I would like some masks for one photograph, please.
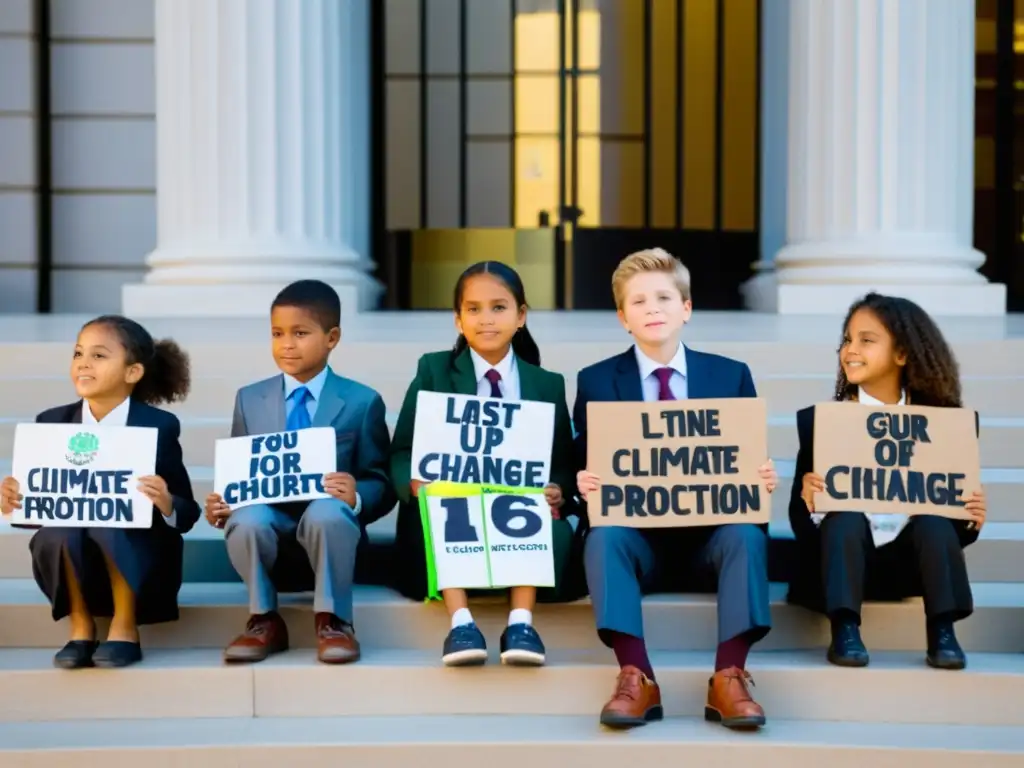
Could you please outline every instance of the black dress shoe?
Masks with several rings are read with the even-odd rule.
[[[122,641],[107,641],[100,644],[93,655],[93,662],[97,667],[106,668],[119,668],[128,666],[142,660],[141,643]]]
[[[95,641],[83,640],[71,640],[62,649],[55,654],[53,661],[55,667],[66,669],[74,669],[94,666],[94,654],[98,645]]]
[[[849,622],[833,628],[832,633],[832,641],[827,654],[828,661],[834,665],[846,667],[866,667],[869,662],[869,655],[861,639],[859,628],[855,623]]]
[[[926,657],[927,664],[934,668],[952,670],[963,670],[966,666],[966,660],[965,655],[957,640],[952,625],[936,628],[930,633],[929,646]]]

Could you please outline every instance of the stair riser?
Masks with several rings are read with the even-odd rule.
[[[66,376],[42,377],[37,374],[31,377],[0,379],[7,398],[4,416],[30,417],[47,408],[76,400],[74,390]],[[801,408],[832,399],[833,381],[830,376],[801,378],[789,374],[775,377],[759,377],[755,382],[759,395],[767,400],[768,412],[774,414],[790,414]],[[253,378],[234,373],[229,376],[195,378],[187,401],[170,406],[170,410],[184,416],[229,418],[232,412],[235,395],[239,387],[252,382]],[[1024,386],[1024,377],[1009,378],[970,378],[963,381],[964,405],[977,409],[982,416],[1024,416],[1024,398],[1019,396]],[[398,413],[415,370],[404,371],[394,365],[384,372],[371,374],[360,371],[354,377],[379,392],[389,410]],[[566,395],[570,407],[575,400],[576,369],[558,368],[566,377]]]
[[[1024,569],[1020,566],[1024,554],[1024,542],[1017,540],[981,539],[966,549],[969,577],[974,582],[1024,582]],[[185,539],[183,563],[184,582],[238,582],[239,578],[230,564],[224,544],[218,537],[189,537]],[[20,532],[16,534],[8,532],[0,535],[0,578],[32,578],[31,561],[27,549],[29,536]],[[371,533],[370,540],[379,546],[367,553],[358,565],[367,580],[360,583],[381,584],[391,583],[385,578],[394,566],[393,534],[382,531]],[[769,578],[776,582],[790,579],[792,538],[772,538],[769,551]],[[776,513],[784,518],[786,512],[782,510]]]
[[[413,602],[395,605],[361,604],[356,597],[355,624],[360,641],[365,649],[395,648],[439,653],[449,625],[441,605],[424,606]],[[143,646],[148,649],[201,648],[222,649],[244,629],[249,613],[243,604],[182,606],[180,621],[142,627]],[[712,651],[717,645],[717,612],[711,596],[702,601],[681,605],[665,605],[649,600],[644,607],[646,641],[653,651]],[[923,609],[918,599],[903,603],[866,605],[863,614],[863,637],[870,650],[923,651],[925,646]],[[957,625],[958,637],[966,651],[1019,653],[1024,632],[1024,608],[979,607],[972,616]],[[606,650],[597,637],[588,601],[571,604],[538,606],[534,619],[548,650]],[[4,605],[4,621],[0,628],[0,648],[59,648],[68,640],[67,621],[53,622],[47,604]],[[773,631],[756,647],[762,651],[821,649],[823,659],[830,637],[825,617],[779,601],[772,606]],[[297,605],[291,600],[281,611],[288,624],[291,647],[311,649],[316,646],[310,604]],[[507,618],[507,606],[483,602],[472,604],[474,615],[492,648],[496,648]]]
[[[495,665],[474,669],[454,670],[441,667],[354,664],[341,668],[322,665],[263,664],[250,667],[138,667],[129,671],[81,670],[73,672],[54,670],[2,673],[5,695],[0,702],[0,721],[173,718],[178,717],[286,717],[471,715],[594,715],[594,719],[614,688],[616,667],[610,658],[607,665],[551,667],[539,670],[510,669]],[[926,669],[851,670],[832,667],[760,668],[754,658],[749,665],[758,685],[752,692],[770,718],[889,723],[1024,726],[1024,714],[1018,705],[1023,676],[1010,674],[951,673]],[[662,667],[657,670],[665,712],[672,717],[702,717],[711,665],[710,655],[707,670],[685,667]]]
[[[743,739],[757,739],[757,765],[761,768],[861,768],[869,764],[875,768],[1019,768],[1022,759],[1020,753],[991,751],[975,752],[929,749],[925,747],[867,747],[779,744],[765,741],[752,734],[738,734],[735,740],[714,744],[652,741],[620,734],[611,734],[595,743],[472,744],[473,759],[491,768],[562,768],[585,765],[589,768],[616,768],[629,763],[665,766],[678,764],[680,753],[685,752],[687,763],[709,768],[733,768],[749,760],[751,747]],[[466,760],[467,744],[317,745],[290,743],[253,746],[230,745],[136,748],[101,747],[89,749],[89,763],[108,768],[133,768],[143,763],[149,768],[223,768],[228,765],[252,768],[321,768],[326,765],[347,765],[362,768],[408,768],[413,765],[426,766],[456,765]],[[0,757],[16,768],[83,768],[81,750],[4,750],[0,746]],[[673,728],[671,722],[653,725],[649,728]]]
[[[748,364],[755,377],[786,374],[834,374],[837,369],[838,328],[835,342],[755,341],[702,341],[699,336],[688,335],[683,340],[695,349],[740,360]],[[412,376],[418,359],[423,354],[449,348],[455,339],[454,327],[441,327],[426,341],[405,341],[403,335],[393,338],[378,332],[379,341],[355,341],[345,337],[330,361],[337,371],[350,373],[358,378],[403,370]],[[577,371],[597,361],[624,352],[631,343],[628,336],[617,328],[589,331],[570,319],[564,326],[572,328],[573,341],[553,341],[554,336],[532,328],[541,350],[543,364],[553,370],[568,371],[574,380]],[[181,342],[189,356],[195,379],[221,375],[228,369],[247,380],[276,373],[271,355],[269,337],[265,342],[248,340],[233,343]],[[954,341],[951,345],[959,363],[962,376],[1024,376],[1024,339]],[[8,372],[23,371],[42,376],[68,376],[73,348],[73,332],[66,343],[2,343]],[[419,323],[421,317],[409,316],[407,323]],[[421,330],[404,336],[423,336]]]

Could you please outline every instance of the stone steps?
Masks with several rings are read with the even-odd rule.
[[[759,395],[766,400],[769,414],[791,415],[801,408],[832,399],[835,373],[796,376],[791,374],[755,376],[755,383]],[[5,397],[9,397],[4,416],[28,418],[54,405],[71,402],[77,399],[66,372],[58,376],[24,376],[3,378]],[[1024,376],[979,376],[963,378],[963,396],[965,405],[976,409],[981,416],[1024,417]],[[207,418],[230,419],[237,389],[255,380],[250,375],[229,375],[196,379],[186,402],[172,405],[169,409],[183,417],[191,416]],[[370,374],[358,372],[350,375],[379,392],[389,410],[397,415],[415,371],[415,360],[406,372],[392,369],[385,373]],[[576,368],[564,368],[560,365],[551,368],[565,375],[568,406],[572,408],[576,392]]]
[[[264,718],[242,717],[202,718],[190,713],[183,719],[0,723],[0,762],[20,768],[80,768],[84,765],[129,766],[144,760],[148,768],[173,768],[187,764],[201,768],[243,765],[253,768],[319,768],[324,765],[348,765],[363,768],[456,765],[467,759],[467,752],[489,768],[558,768],[586,765],[592,768],[611,768],[637,762],[660,766],[677,765],[684,754],[687,763],[709,768],[729,768],[746,763],[756,748],[756,764],[762,768],[860,768],[868,764],[880,768],[1017,768],[1024,759],[1024,729],[1014,726],[837,722],[822,720],[788,720],[769,716],[769,724],[760,734],[731,733],[695,717],[671,717],[664,722],[621,735],[601,730],[595,715],[496,715]]]
[[[243,629],[248,615],[246,591],[241,583],[185,583],[179,592],[180,621],[141,628],[144,649],[222,649]],[[448,627],[448,618],[441,603],[425,604],[409,600],[384,587],[357,586],[355,598],[355,625],[364,650],[416,650],[437,656]],[[711,652],[717,644],[715,595],[704,594],[658,594],[644,600],[645,635],[651,650]],[[958,637],[967,652],[1014,653],[1024,648],[1024,584],[973,582],[975,613],[958,625]],[[65,623],[52,622],[48,603],[31,579],[0,579],[0,649],[33,648],[51,650],[62,646],[68,636]],[[867,604],[863,617],[863,638],[872,651],[915,651],[924,647],[924,618],[920,598],[900,602]],[[756,648],[761,651],[824,650],[829,640],[827,621],[817,614],[786,603],[786,585],[776,583],[771,586],[773,630]],[[589,598],[566,604],[539,604],[534,620],[550,651],[604,651],[595,633]],[[312,648],[315,644],[309,594],[282,595],[281,612],[287,620],[292,648]],[[478,598],[473,605],[474,617],[495,649],[507,616],[507,604],[500,598]]]
[[[365,655],[359,664],[334,668],[317,664],[309,594],[281,597],[293,650],[254,666],[227,666],[220,651],[243,627],[248,615],[246,591],[228,564],[221,533],[201,522],[186,538],[180,621],[141,628],[146,660],[128,670],[55,670],[51,654],[67,640],[67,622],[56,622],[31,577],[26,532],[0,523],[0,765],[22,768],[80,768],[93,765],[177,768],[187,761],[197,766],[299,767],[340,763],[376,768],[483,761],[491,768],[610,767],[637,760],[662,765],[691,762],[710,768],[733,768],[754,756],[760,768],[911,768],[999,768],[1024,765],[1024,717],[1018,705],[1024,674],[1024,508],[1024,338],[1013,337],[1009,318],[940,320],[960,362],[966,400],[982,411],[982,459],[991,520],[967,554],[976,611],[956,629],[970,660],[962,673],[931,670],[923,664],[924,623],[921,599],[865,606],[862,631],[873,658],[867,670],[839,669],[825,663],[828,629],[825,618],[786,603],[786,584],[771,584],[774,629],[749,658],[757,699],[767,708],[768,726],[757,734],[729,732],[700,719],[716,640],[715,597],[707,594],[653,595],[644,601],[645,631],[664,696],[667,721],[621,735],[601,729],[596,715],[614,687],[615,661],[595,636],[590,600],[537,607],[535,620],[549,650],[548,668],[445,670],[438,659],[448,622],[443,606],[409,601],[382,586],[357,586],[355,622]],[[830,397],[836,362],[838,320],[698,312],[686,333],[692,347],[746,360],[769,404],[769,446],[782,478],[773,507],[771,562],[774,577],[791,559],[787,506],[796,448],[793,411]],[[192,356],[193,396],[173,409],[183,418],[182,444],[199,499],[211,490],[213,440],[226,435],[236,387],[274,373],[265,323],[246,320],[171,320],[146,323],[155,336],[174,336]],[[0,474],[7,474],[15,422],[75,398],[67,379],[72,340],[85,317],[8,317],[0,327]],[[447,347],[454,338],[451,313],[378,313],[346,320],[342,345],[331,361],[336,370],[380,389],[393,423],[420,354]],[[612,313],[538,313],[529,320],[548,366],[566,375],[571,405],[578,369],[629,346]],[[383,582],[393,564],[394,513],[371,527],[370,573]],[[471,607],[495,655],[508,607],[498,598],[481,598]]]
[[[464,671],[442,667],[438,651],[368,649],[359,663],[338,668],[317,663],[311,650],[294,650],[253,665],[225,665],[218,650],[150,650],[144,662],[125,671],[54,669],[51,649],[0,649],[0,679],[5,695],[0,702],[0,723],[74,720],[253,717],[262,718],[494,715],[595,716],[613,688],[615,671],[610,651],[551,651],[548,666],[538,669],[507,668],[496,663]],[[848,722],[980,725],[1024,728],[1024,713],[1018,705],[1024,678],[1024,656],[972,653],[966,671],[950,673],[927,668],[921,652],[875,652],[870,667],[852,671],[827,664],[821,651],[753,652],[748,665],[756,680],[755,696],[774,720],[816,719]],[[676,717],[702,717],[712,652],[655,652],[652,657],[667,712]]]

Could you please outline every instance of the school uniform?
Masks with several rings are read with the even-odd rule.
[[[814,407],[797,412],[799,445],[789,510],[790,523],[797,542],[798,564],[790,585],[789,601],[832,616],[844,611],[859,618],[864,600],[896,600],[923,595],[926,616],[932,618],[944,616],[955,622],[973,613],[973,599],[962,549],[978,539],[978,532],[971,522],[929,515],[866,515],[856,511],[810,514],[801,495],[803,475],[813,471]],[[883,405],[861,390],[857,401],[867,405]],[[842,648],[831,651],[843,657]]]
[[[560,511],[560,519],[553,521],[553,541],[556,587],[538,590],[538,601],[558,601],[573,598],[581,585],[572,579],[574,529],[566,518],[577,513],[571,499],[576,482],[572,440],[572,428],[566,403],[564,380],[561,375],[522,361],[511,352],[496,366],[491,366],[472,350],[467,348],[454,357],[447,351],[426,354],[420,358],[415,377],[405,396],[393,438],[390,471],[400,502],[396,534],[397,562],[394,587],[410,599],[423,600],[427,593],[427,575],[423,532],[418,502],[410,493],[412,449],[418,392],[423,391],[554,403],[555,413],[550,482],[560,485],[567,502]],[[499,374],[494,383],[489,378],[492,368]]]
[[[233,437],[330,426],[336,433],[336,471],[350,473],[356,480],[355,506],[333,498],[275,504],[256,504],[235,509],[224,524],[229,560],[248,587],[251,618],[248,629],[225,652],[229,660],[256,661],[288,647],[287,630],[277,613],[279,591],[312,591],[320,660],[324,661],[354,661],[360,653],[352,628],[354,571],[358,548],[365,539],[366,527],[391,511],[396,499],[386,472],[390,445],[384,402],[374,389],[337,375],[328,366],[305,385],[285,373],[244,387],[237,392],[231,431]]]
[[[146,529],[41,527],[30,540],[34,578],[51,603],[53,620],[59,620],[69,614],[70,607],[62,554],[66,549],[89,612],[95,617],[110,617],[113,613],[113,599],[104,554],[112,561],[135,595],[136,624],[143,625],[177,620],[179,616],[177,597],[182,581],[182,535],[191,529],[200,515],[200,508],[194,499],[189,474],[182,460],[179,419],[171,413],[130,398],[110,412],[100,423],[104,426],[155,427],[158,433],[155,473],[165,481],[172,499],[172,514],[166,517],[154,507],[151,527]],[[90,409],[83,401],[46,410],[35,418],[37,423],[71,423],[87,425],[97,423]]]
[[[584,553],[586,577],[599,635],[605,644],[611,646],[609,631],[643,638],[642,595],[654,591],[676,591],[702,585],[718,587],[718,634],[720,642],[748,632],[752,643],[769,633],[771,625],[767,563],[767,525],[734,524],[680,529],[637,529],[621,526],[593,527],[587,532]],[[698,352],[682,346],[666,367],[648,358],[636,347],[579,371],[574,417],[578,463],[587,466],[587,404],[593,402],[679,400],[757,396],[753,380],[747,364],[716,355]]]

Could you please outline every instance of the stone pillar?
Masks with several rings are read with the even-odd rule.
[[[752,308],[788,314],[830,314],[844,312],[850,303],[872,289],[913,299],[931,313],[947,315],[1005,314],[1006,286],[989,283],[977,270],[986,257],[973,248],[975,4],[973,0],[789,0],[787,243],[774,259],[774,270],[755,277],[745,288]]]
[[[155,0],[156,26],[157,161],[158,244],[146,261],[150,269],[143,284],[123,287],[123,312],[136,317],[203,316],[264,317],[277,290],[297,279],[321,279],[337,288],[346,314],[375,307],[382,287],[369,276],[374,264],[369,259],[369,52],[370,38],[369,1],[358,0]]]

